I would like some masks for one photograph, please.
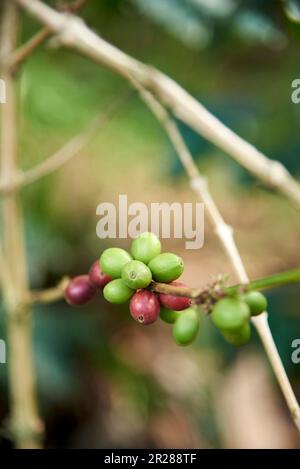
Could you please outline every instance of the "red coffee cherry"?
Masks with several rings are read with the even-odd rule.
[[[145,290],[140,290],[133,295],[130,302],[130,311],[133,318],[138,322],[142,324],[147,325],[152,323],[156,321],[159,315],[160,310],[160,306],[159,301],[156,294],[152,292]]]
[[[98,260],[96,260],[92,265],[89,271],[89,278],[92,284],[101,289],[103,289],[107,283],[108,283],[113,279],[108,275],[106,274],[101,271],[100,264]]]
[[[79,306],[87,304],[95,295],[97,291],[95,285],[91,283],[88,275],[83,275],[75,277],[71,280],[64,292],[66,300],[69,304]]]
[[[160,302],[165,308],[176,311],[180,311],[188,308],[191,304],[191,299],[186,297],[181,297],[168,294],[159,294],[159,300]],[[184,283],[176,281],[172,281],[169,285],[175,286],[188,287]]]

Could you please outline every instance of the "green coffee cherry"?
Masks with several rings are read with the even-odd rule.
[[[231,344],[237,346],[241,346],[245,344],[250,340],[251,334],[251,328],[249,322],[247,322],[240,328],[234,331],[222,331],[222,334],[225,340]]]
[[[128,262],[132,260],[132,258],[128,252],[120,248],[107,248],[102,254],[100,258],[100,263],[102,271],[106,274],[115,279],[121,277],[121,273],[122,269]]]
[[[187,310],[181,312],[179,316],[176,320],[173,327],[173,337],[176,343],[183,346],[190,344],[196,337],[198,333],[199,329],[199,316],[196,310],[192,308],[188,308]]]
[[[214,323],[218,328],[222,330],[231,331],[236,330],[242,327],[248,320],[250,316],[250,310],[247,304],[240,300],[236,298],[225,298],[220,300],[214,305],[211,316]]]
[[[130,288],[135,289],[139,289],[146,288],[150,283],[152,279],[152,274],[150,270],[147,265],[142,262],[136,260],[132,260],[125,265],[122,270],[122,279],[126,285]]]
[[[178,256],[172,253],[164,253],[155,257],[150,261],[148,265],[152,273],[154,279],[159,282],[169,283],[177,279],[182,273],[184,269],[184,264],[182,259]]]
[[[166,309],[168,308],[161,307],[160,310],[160,318],[165,322],[169,324],[171,324],[175,323],[175,322],[182,313],[177,311]]]
[[[250,312],[252,316],[254,316],[258,315],[267,310],[267,306],[268,306],[266,297],[261,293],[257,291],[251,291],[246,293],[242,296],[242,300],[246,302],[250,309]]]
[[[159,255],[161,251],[161,245],[160,241],[155,234],[149,232],[145,232],[140,235],[135,239],[133,241],[131,247],[131,253],[134,259],[138,260],[146,264],[150,263],[150,260]]]
[[[130,288],[124,283],[122,279],[115,279],[110,282],[104,287],[103,291],[103,295],[106,300],[111,303],[116,304],[121,304],[126,302],[131,298],[134,293],[134,290]]]

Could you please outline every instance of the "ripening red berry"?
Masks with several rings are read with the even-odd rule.
[[[107,283],[108,283],[113,279],[108,275],[106,274],[101,271],[100,264],[98,260],[96,260],[92,265],[89,271],[89,278],[92,283],[93,284],[97,287],[101,289],[103,289]]]
[[[145,290],[140,290],[135,293],[131,299],[130,304],[130,311],[133,318],[138,322],[142,324],[147,325],[152,323],[156,321],[159,315],[160,310],[160,306],[159,301],[156,294],[152,292]]]
[[[82,275],[76,277],[71,280],[64,292],[66,300],[69,304],[79,306],[87,304],[95,295],[97,291],[96,286],[93,284],[91,282],[88,275]]]
[[[186,297],[181,297],[168,294],[159,294],[159,300],[160,302],[165,308],[176,311],[180,311],[189,308],[191,304],[191,299]],[[174,281],[169,284],[170,285],[174,286],[187,287],[184,283],[176,281]]]

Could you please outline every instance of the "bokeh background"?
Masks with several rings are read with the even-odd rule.
[[[202,318],[200,335],[193,346],[181,349],[173,343],[170,327],[160,321],[149,327],[140,327],[131,318],[127,308],[110,306],[99,296],[94,303],[81,309],[73,309],[63,301],[35,309],[35,357],[41,413],[46,425],[46,447],[137,448],[300,448],[300,442],[255,332],[250,344],[238,350],[226,344],[207,318]],[[300,76],[300,25],[290,22],[279,0],[90,0],[81,13],[88,25],[105,38],[134,57],[154,65],[174,78],[224,122],[268,155],[283,162],[296,177],[300,175],[300,105],[291,103],[291,82]],[[65,274],[73,276],[86,272],[105,247],[116,245],[129,247],[129,242],[98,239],[96,235],[96,207],[101,202],[117,202],[118,194],[127,194],[129,202],[196,202],[180,163],[160,127],[138,97],[132,94],[86,148],[60,171],[25,189],[23,195],[26,218],[26,237],[31,283],[34,288],[45,288],[53,285]],[[53,48],[49,42],[47,47],[40,47],[26,63],[18,78],[19,100],[20,156],[24,170],[40,162],[89,125],[93,118],[106,111],[112,102],[129,87],[118,75],[72,52]],[[252,278],[299,266],[300,217],[297,211],[282,197],[265,188],[232,160],[184,126],[179,125],[201,171],[208,176],[212,192],[225,218],[234,228],[242,256]],[[269,292],[271,329],[294,388],[300,399],[300,366],[291,362],[291,340],[300,337],[300,287],[296,285]],[[190,286],[203,286],[221,273],[229,273],[231,283],[236,279],[207,219],[204,248],[196,252],[184,250],[184,240],[163,240],[164,249],[176,252],[184,258],[186,266],[183,278]],[[6,366],[0,365],[0,421],[4,426],[8,415],[8,404]],[[24,14],[22,40],[29,38],[40,26]],[[0,447],[11,446],[4,434],[0,439]],[[6,337],[2,311],[0,337]],[[296,1],[292,10],[297,14]]]

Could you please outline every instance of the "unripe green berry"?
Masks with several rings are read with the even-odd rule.
[[[147,265],[140,261],[132,260],[125,265],[122,270],[122,279],[127,286],[133,289],[142,289],[147,287],[150,283],[152,279],[152,274],[150,270]]]
[[[245,301],[249,307],[251,315],[254,316],[258,315],[267,310],[267,306],[268,306],[266,297],[261,293],[257,291],[252,291],[245,293],[242,297],[243,301]]]
[[[214,323],[218,328],[222,330],[231,331],[236,330],[242,327],[248,320],[250,316],[250,310],[247,304],[240,300],[236,298],[225,298],[220,300],[214,305],[211,316]]]
[[[164,253],[157,256],[150,261],[148,265],[152,273],[154,279],[159,282],[169,283],[177,279],[182,273],[184,269],[184,264],[182,259],[178,256],[172,253]]]
[[[187,310],[181,312],[179,316],[176,320],[173,327],[173,337],[176,343],[183,346],[190,344],[196,337],[198,333],[200,321],[199,320],[199,316],[196,310],[192,308],[188,308]]]
[[[222,331],[222,334],[225,340],[231,344],[237,346],[241,346],[245,344],[250,340],[251,334],[251,328],[249,322],[246,322],[241,328],[234,331]]]
[[[145,232],[140,235],[132,241],[131,249],[131,253],[134,259],[138,260],[147,264],[149,263],[151,259],[159,255],[161,251],[161,245],[160,241],[155,234],[149,232]]]
[[[133,290],[126,285],[122,280],[123,279],[115,279],[110,282],[104,287],[103,291],[103,295],[106,300],[111,303],[116,304],[121,304],[127,302],[132,296],[134,294],[134,290]]]
[[[171,324],[175,323],[175,322],[182,313],[177,311],[166,309],[168,308],[161,307],[160,310],[160,318],[165,322]]]
[[[120,248],[114,248],[109,248],[105,250],[102,254],[100,258],[100,264],[103,272],[111,277],[115,279],[120,278],[122,269],[128,262],[132,260],[131,255],[126,251]]]

